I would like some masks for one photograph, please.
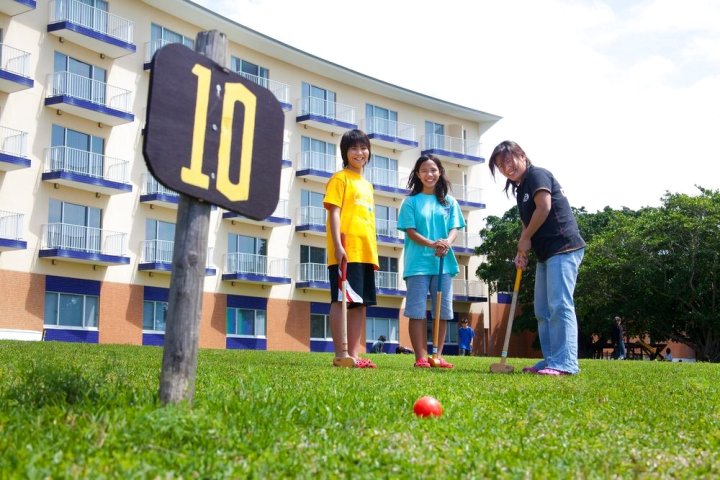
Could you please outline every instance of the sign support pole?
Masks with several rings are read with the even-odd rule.
[[[185,401],[192,404],[194,397],[203,291],[207,258],[210,211],[211,205],[181,193],[178,207],[167,315],[159,393],[160,400],[164,404]],[[207,32],[201,32],[197,34],[195,51],[222,65],[226,64],[228,45],[226,35],[214,30]]]

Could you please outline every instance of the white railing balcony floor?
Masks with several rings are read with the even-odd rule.
[[[356,111],[355,107],[328,101],[324,99],[315,97],[303,97],[297,101],[297,105],[298,113],[296,118],[296,122],[302,124],[311,126],[317,129],[334,133],[342,134],[348,130],[358,128],[356,121]]]

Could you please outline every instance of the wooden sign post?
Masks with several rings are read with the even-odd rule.
[[[143,151],[149,170],[160,183],[180,194],[177,216],[159,396],[164,404],[185,401],[192,403],[194,395],[203,289],[207,257],[211,203],[253,219],[264,219],[273,212],[278,202],[284,122],[284,116],[278,101],[271,92],[225,68],[228,45],[226,36],[218,31],[198,33],[194,52],[178,43],[160,48],[153,58]]]

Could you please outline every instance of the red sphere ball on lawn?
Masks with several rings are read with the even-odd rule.
[[[416,401],[413,407],[414,414],[421,417],[436,416],[441,417],[443,410],[442,406],[438,400],[433,397],[429,396],[423,396]]]

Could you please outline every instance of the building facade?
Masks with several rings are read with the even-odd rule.
[[[488,291],[474,276],[479,260],[472,254],[479,241],[483,205],[480,170],[485,161],[481,147],[482,134],[499,120],[497,116],[413,92],[328,62],[257,33],[187,0],[0,0],[0,337],[106,343],[162,345],[171,273],[178,195],[160,184],[148,172],[142,149],[152,54],[169,43],[181,43],[192,49],[198,31],[219,30],[229,37],[228,68],[273,92],[285,114],[280,199],[274,214],[258,222],[218,208],[212,209],[200,334],[200,347],[309,351],[333,351],[328,321],[329,300],[325,245],[325,211],[322,204],[326,180],[342,166],[338,143],[343,131],[358,127],[370,135],[373,155],[364,175],[374,184],[380,268],[376,275],[379,305],[368,309],[366,329],[368,344],[385,334],[389,352],[398,344],[408,345],[407,319],[403,314],[405,289],[402,277],[403,234],[397,230],[397,215],[414,161],[424,152],[440,156],[468,225],[453,247],[462,269],[453,284],[456,320],[464,316],[482,331]],[[448,326],[448,353],[456,347],[456,328]]]

